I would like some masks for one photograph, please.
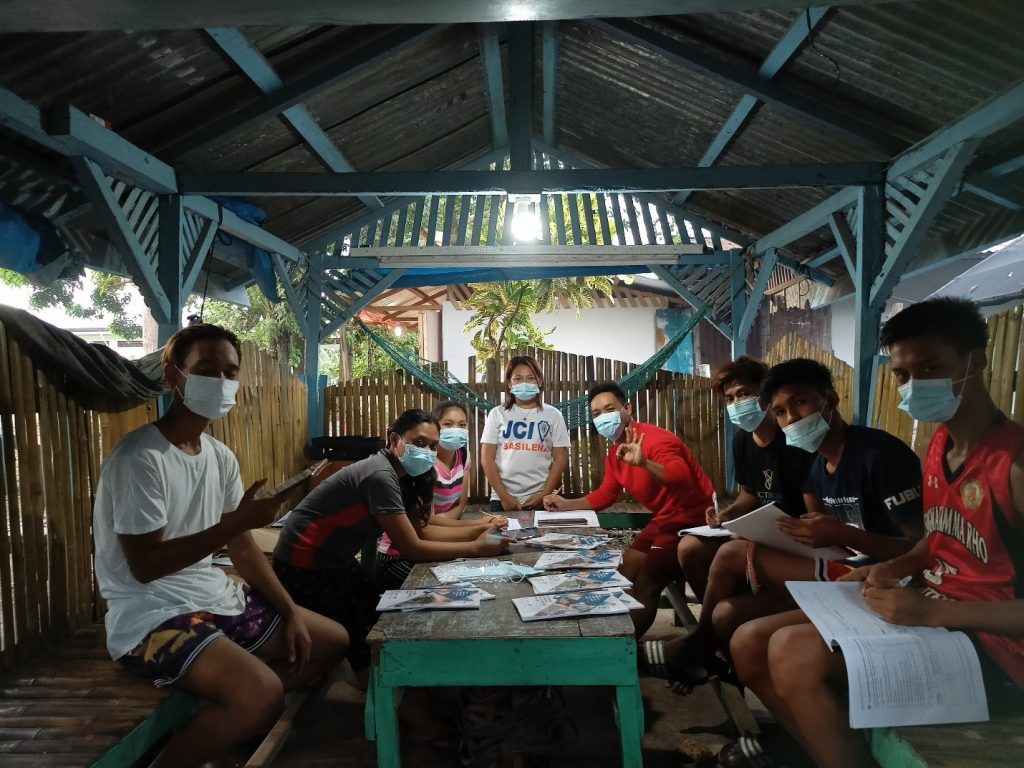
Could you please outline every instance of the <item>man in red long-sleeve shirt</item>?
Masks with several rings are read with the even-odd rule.
[[[675,554],[680,530],[705,523],[705,511],[712,502],[713,485],[690,451],[675,434],[654,425],[633,421],[631,405],[622,390],[612,382],[593,387],[588,396],[592,418],[596,431],[612,443],[605,461],[605,474],[600,486],[585,497],[570,500],[554,494],[544,497],[545,507],[550,510],[603,509],[618,501],[624,490],[655,515],[624,554],[620,572],[633,582],[632,595],[645,606],[631,613],[637,637],[641,637],[653,623],[660,594],[664,587],[683,576]]]

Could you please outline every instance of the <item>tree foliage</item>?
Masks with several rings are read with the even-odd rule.
[[[130,278],[86,269],[85,276],[55,280],[45,287],[35,287],[29,298],[29,306],[34,309],[57,307],[72,317],[80,319],[107,319],[110,332],[125,339],[136,339],[142,337],[141,315],[131,309],[132,299],[138,294]],[[32,283],[22,275],[13,271],[0,269],[0,281],[12,287],[33,287]],[[89,303],[80,302],[77,296],[84,291],[88,291]]]
[[[298,370],[303,365],[304,342],[298,323],[288,303],[284,301],[274,304],[254,285],[247,289],[250,307],[243,307],[220,300],[207,299],[204,307],[201,297],[192,296],[188,305],[189,310],[197,314],[202,311],[203,322],[216,324],[231,330],[243,341],[250,341],[276,359],[286,361],[292,370]]]
[[[614,284],[612,278],[599,276],[480,284],[474,287],[474,293],[462,304],[475,312],[464,326],[465,332],[473,334],[471,343],[482,366],[487,359],[500,356],[502,351],[524,346],[550,349],[551,345],[545,340],[555,329],[544,331],[534,323],[534,314],[551,312],[560,307],[563,300],[575,308],[579,318],[579,309],[593,307],[595,290],[610,295]]]

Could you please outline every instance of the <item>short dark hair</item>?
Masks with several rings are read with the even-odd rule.
[[[598,395],[605,393],[611,393],[622,405],[626,404],[628,400],[624,392],[618,384],[614,382],[606,382],[595,386],[589,391],[587,399],[588,407]]]
[[[832,374],[826,366],[814,360],[806,358],[795,358],[773,366],[767,373],[761,383],[760,395],[762,403],[769,403],[774,395],[783,387],[795,384],[802,384],[812,387],[823,396],[831,389],[835,389]]]
[[[387,434],[395,433],[400,436],[418,424],[423,423],[432,423],[437,425],[437,420],[432,415],[421,409],[409,409],[400,414],[392,425],[387,429]]]
[[[212,324],[198,324],[183,328],[172,335],[164,347],[161,359],[163,364],[171,363],[180,370],[184,366],[187,356],[196,343],[209,340],[222,340],[231,343],[235,350],[240,362],[242,355],[239,341],[236,335],[228,329]]]
[[[883,326],[880,333],[880,345],[885,349],[908,338],[931,335],[938,336],[963,355],[977,349],[985,349],[988,339],[988,330],[986,322],[975,304],[965,299],[949,297],[940,297],[911,305],[890,318]]]
[[[719,367],[714,376],[711,383],[712,388],[724,397],[724,390],[730,384],[737,381],[746,381],[758,387],[770,369],[765,363],[748,356],[744,355]]]
[[[436,405],[431,412],[430,416],[435,422],[439,422],[447,411],[453,409],[460,409],[468,418],[469,412],[466,405],[457,401],[451,400],[443,400]]]

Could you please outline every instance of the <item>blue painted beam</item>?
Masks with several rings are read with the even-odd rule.
[[[278,254],[271,254],[271,259],[275,274],[285,293],[285,297],[296,319],[301,325],[304,314],[304,309],[300,304],[298,291],[292,280],[284,262]]]
[[[728,282],[730,315],[732,332],[728,337],[730,342],[733,359],[748,353],[748,347],[749,333],[742,333],[742,319],[746,312],[748,300],[746,282],[746,271],[744,255],[741,251],[734,251],[731,255],[729,265],[729,278]]]
[[[1024,82],[1021,82],[989,100],[954,122],[942,128],[904,153],[893,162],[889,174],[890,178],[909,175],[942,155],[955,146],[965,141],[984,138],[1024,118]]]
[[[769,249],[762,257],[758,276],[750,292],[741,318],[738,322],[735,314],[732,318],[733,326],[739,338],[743,339],[745,345],[755,321],[777,261],[778,254],[776,249]]]
[[[320,340],[326,339],[339,328],[364,309],[401,277],[405,274],[406,270],[402,269],[395,269],[385,275],[373,286],[369,288],[356,300],[345,309],[344,313],[324,325],[320,332]]]
[[[189,195],[182,198],[186,208],[193,213],[216,222],[221,230],[231,235],[269,251],[279,254],[291,262],[305,262],[305,256],[300,249],[256,225],[246,221],[206,197]]]
[[[892,156],[906,148],[906,142],[858,119],[825,107],[816,99],[804,96],[760,77],[756,73],[718,59],[631,20],[605,19],[589,22],[613,37],[644,48],[688,69],[695,71],[720,82],[724,82],[760,100],[814,121],[844,135],[851,142]]]
[[[991,177],[996,177],[1016,172],[1024,168],[1024,146],[1019,143],[980,158],[978,165],[981,172]]]
[[[157,271],[147,254],[143,250],[114,193],[105,174],[98,164],[88,158],[72,157],[71,162],[84,192],[103,222],[110,241],[120,253],[126,269],[133,278],[154,318],[159,323],[169,323],[171,318],[171,307],[169,299],[161,284]]]
[[[929,230],[931,225],[960,180],[964,171],[973,159],[978,140],[963,142],[951,148],[936,165],[929,185],[913,211],[910,219],[888,251],[870,291],[871,306],[881,309],[889,297],[893,288],[917,254],[918,250]]]
[[[964,181],[964,189],[978,196],[1007,208],[1017,211],[1024,210],[1024,188],[986,173],[970,173]]]
[[[665,267],[657,265],[648,265],[648,271],[656,275],[691,306],[698,311],[706,304],[695,294],[680,280]],[[732,333],[731,324],[716,319],[709,313],[703,317],[708,322],[727,338],[731,338]]]
[[[494,147],[504,147],[508,145],[508,131],[502,65],[498,29],[497,25],[479,25],[479,49],[485,77],[485,88],[488,100]]]
[[[175,161],[188,154],[225,141],[240,132],[301,103],[305,102],[353,77],[381,66],[387,59],[427,40],[446,28],[442,25],[428,26],[404,25],[384,35],[373,43],[355,51],[340,60],[296,80],[281,88],[258,99],[245,107],[190,134],[163,150],[160,154]]]
[[[830,263],[842,255],[840,248],[836,246],[825,251],[807,262],[808,267],[819,268],[824,265]]]
[[[881,271],[885,256],[885,232],[886,210],[884,185],[867,185],[858,191],[858,203],[860,210],[858,221],[856,271],[854,275],[855,295],[855,324],[854,377],[852,398],[853,406],[853,424],[868,425],[871,417],[879,342],[878,338],[880,327],[880,308],[870,301],[872,285]]]
[[[162,347],[181,326],[182,309],[189,295],[182,291],[184,252],[184,212],[180,196],[176,195],[161,195],[159,199],[159,240],[156,263],[158,280],[168,300],[168,316],[157,321],[157,339],[158,347]]]
[[[198,278],[202,271],[205,262],[217,233],[217,227],[214,221],[204,220],[197,236],[196,241],[188,256],[182,269],[181,284],[181,293],[187,299],[192,292]]]
[[[19,135],[23,136],[60,154],[67,154],[59,140],[49,135],[44,124],[41,112],[35,105],[26,101],[11,91],[0,87],[0,125]]]
[[[508,137],[511,171],[528,171],[532,166],[533,155],[532,138],[533,110],[533,64],[534,30],[532,22],[513,22],[507,26],[509,94]]]
[[[831,214],[844,210],[857,203],[858,197],[858,188],[849,187],[838,192],[794,219],[758,240],[755,245],[756,252],[763,252],[770,248],[781,248],[810,233],[828,224]]]
[[[739,189],[805,187],[833,187],[877,183],[885,178],[885,165],[878,163],[843,163],[831,164],[775,166],[726,166],[707,168],[601,169],[411,172],[297,173],[239,173],[179,173],[179,187],[183,193],[214,195],[254,196],[356,196],[366,194],[399,195],[506,193],[536,194],[558,192],[612,192],[672,191],[682,189]],[[531,156],[528,152],[524,161],[529,165]]]
[[[222,27],[206,29],[212,39],[251,81],[265,94],[272,93],[284,87],[284,83],[259,49],[248,40],[242,32],[235,28]],[[281,115],[302,138],[315,155],[322,161],[328,170],[336,172],[352,172],[354,168],[304,106],[296,105],[283,111]],[[359,199],[369,208],[381,208],[382,202],[372,195]]]
[[[771,80],[790,60],[800,49],[830,10],[828,6],[819,6],[799,13],[790,27],[765,59],[758,71],[758,76],[766,80]],[[745,93],[698,163],[699,167],[708,167],[715,164],[735,136],[743,127],[759,103],[758,99]],[[691,193],[690,189],[677,194],[673,201],[678,204],[683,204]]]
[[[776,260],[777,264],[785,267],[792,272],[809,278],[826,286],[832,286],[834,283],[834,278],[832,274],[812,266],[780,253],[777,253]]]
[[[59,141],[65,155],[75,155],[89,158],[110,173],[134,185],[160,194],[175,193],[178,189],[173,168],[119,136],[76,108],[66,105],[50,107],[43,112],[43,122],[49,135]]]
[[[542,134],[545,142],[552,145],[555,143],[556,106],[558,46],[559,36],[557,21],[543,22],[541,34],[542,40],[542,87],[543,91],[542,104]]]
[[[849,275],[854,275],[856,268],[855,264],[856,252],[856,239],[845,216],[839,213],[833,213],[829,220],[830,227],[836,240],[838,250],[843,259]]]

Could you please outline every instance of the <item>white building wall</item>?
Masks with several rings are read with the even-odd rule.
[[[581,310],[578,320],[574,310],[557,310],[553,313],[536,315],[534,323],[543,330],[556,329],[546,340],[558,351],[582,355],[592,355],[635,363],[645,362],[655,351],[655,308],[594,308]],[[449,371],[461,381],[468,379],[468,358],[475,353],[470,343],[471,334],[463,333],[464,326],[473,313],[468,310],[459,310],[446,301],[442,311],[442,346],[444,359],[448,361]]]

